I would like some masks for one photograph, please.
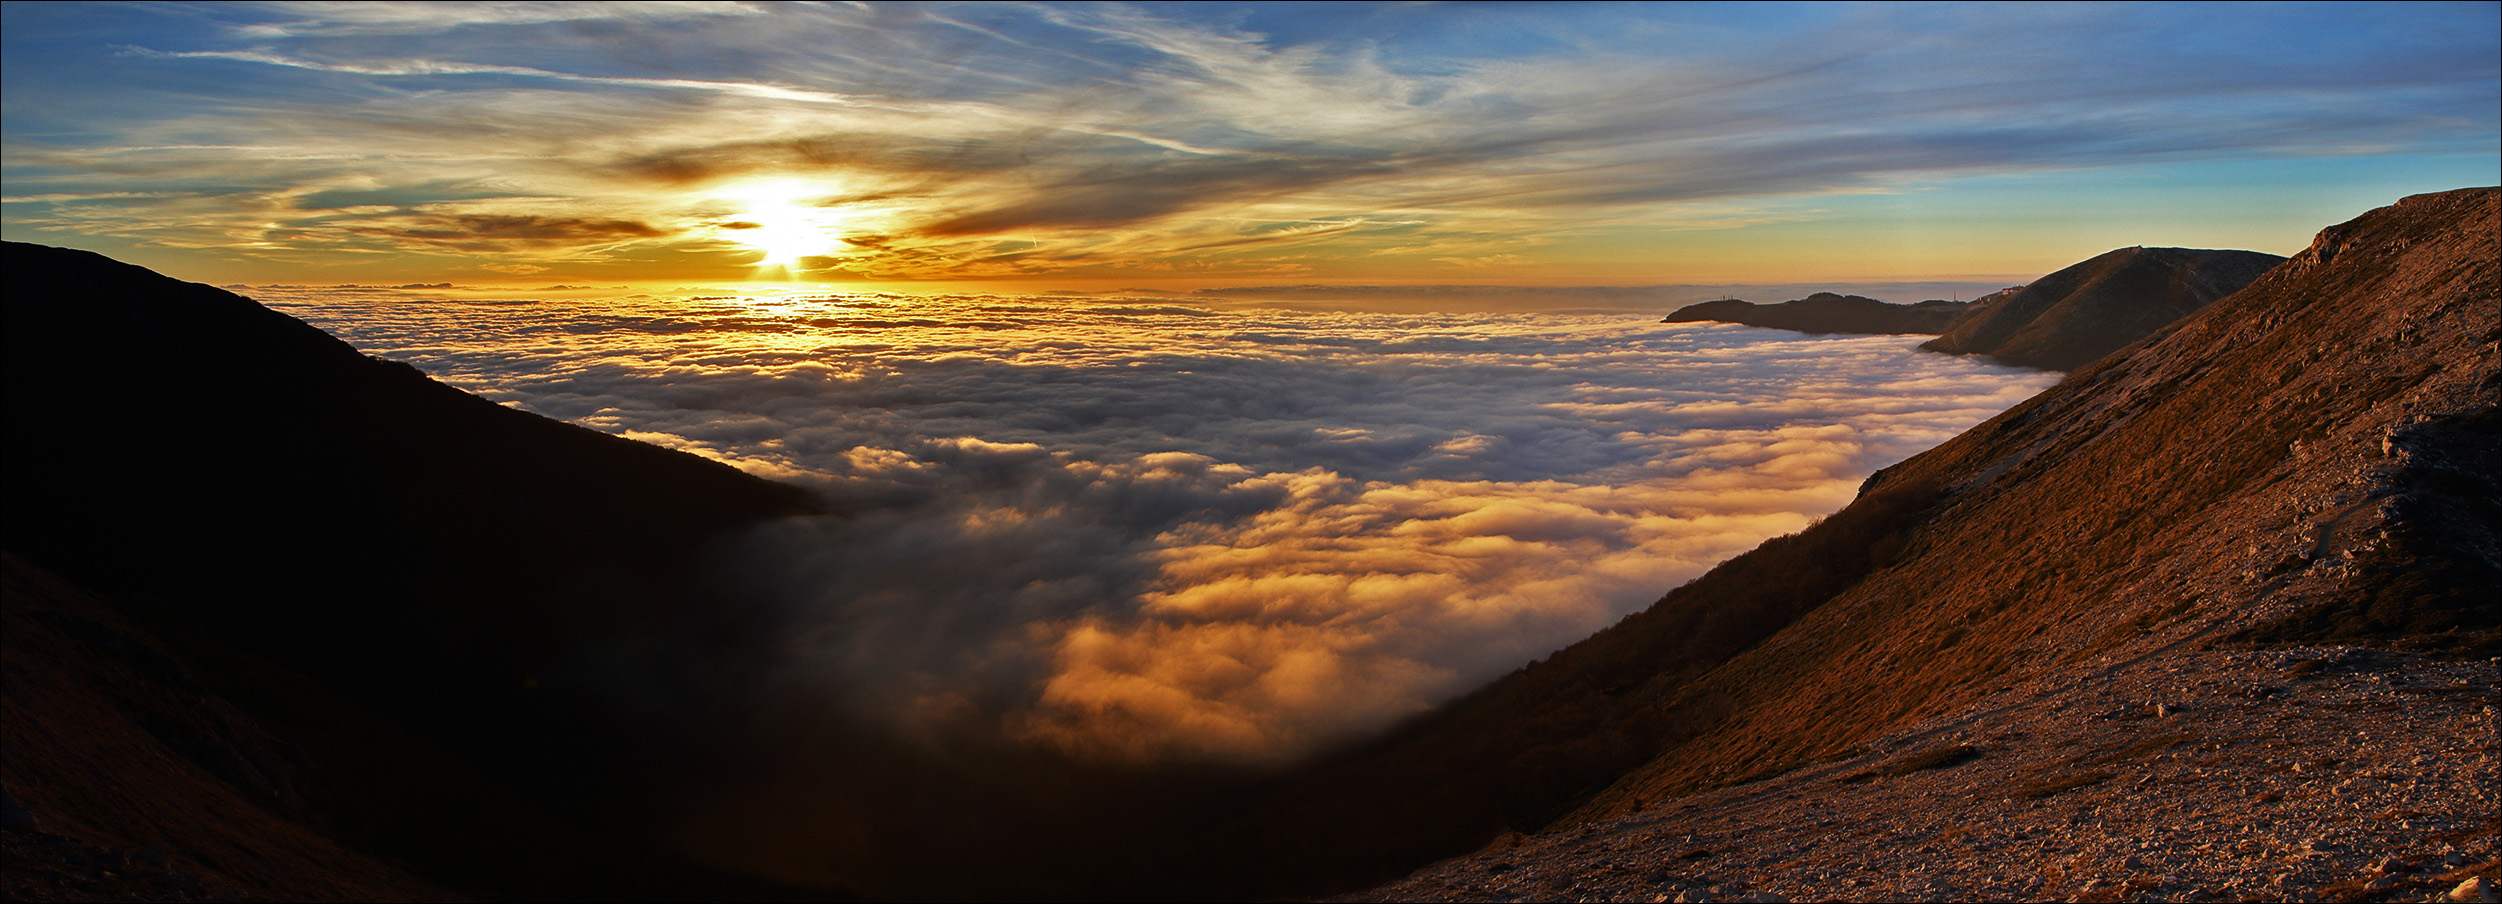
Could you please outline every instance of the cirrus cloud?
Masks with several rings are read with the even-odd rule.
[[[78,233],[304,265],[400,253],[446,269],[483,254],[522,264],[732,270],[754,252],[712,230],[744,187],[774,182],[826,221],[816,275],[878,279],[1194,273],[1271,276],[1488,269],[1574,276],[1596,257],[1620,274],[1678,234],[1850,219],[1899,222],[1896,207],[1970,180],[2297,161],[2401,159],[2443,173],[2488,171],[2496,149],[2497,47],[2490,4],[2378,6],[2368,28],[2336,7],[2283,7],[2264,17],[2198,6],[1573,6],[1536,12],[1476,5],[1363,6],[1350,11],[1097,5],[274,4],[81,10],[9,6],[11,234]],[[394,233],[406,217],[637,222],[655,231],[613,242],[548,243],[484,231],[453,245]],[[322,207],[320,199],[356,193],[390,199],[369,208]],[[2178,217],[2178,194],[2137,183],[2119,179]],[[2121,215],[2080,203],[2061,215]]]

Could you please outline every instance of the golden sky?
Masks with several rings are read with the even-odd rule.
[[[2199,5],[815,4],[8,4],[5,15],[6,236],[88,248],[209,282],[526,282],[783,279],[1110,288],[1288,283],[1624,285],[1925,279],[2022,280],[2125,244],[2298,250],[2315,230],[2402,195],[2497,181],[2498,23],[2494,4],[2279,7],[2265,14]]]

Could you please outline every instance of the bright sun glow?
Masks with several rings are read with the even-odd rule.
[[[742,184],[723,194],[747,205],[733,220],[740,225],[724,229],[724,236],[763,253],[758,266],[786,268],[796,267],[803,257],[828,255],[834,253],[842,242],[831,233],[831,210],[802,204],[801,199],[824,192],[793,179]]]

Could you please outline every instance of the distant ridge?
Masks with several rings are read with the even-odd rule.
[[[2058,370],[2074,370],[2245,286],[2285,258],[2251,251],[2132,247],[2111,251],[1989,298],[1942,330],[1942,336],[1923,345],[1922,349],[1958,354],[1981,354],[2007,363]]]
[[[2502,655],[2502,614],[2490,604],[2502,547],[2502,188],[2417,195],[2321,232],[2312,247],[2232,295],[2078,370],[2065,382],[1936,448],[1871,477],[1853,504],[1799,534],[1766,541],[1610,628],[1296,778],[1242,818],[1244,837],[1266,837],[1340,883],[1387,879],[1390,870],[1478,848],[1505,832],[1563,828],[1837,757],[1884,733],[1969,706],[2003,687],[2099,657],[2142,655],[2186,643],[2365,643],[2460,657]],[[2054,301],[2152,273],[2193,286],[2215,286],[2194,252],[2126,248],[2027,289]],[[2268,261],[2231,252],[2219,272],[2236,275]]]
[[[1966,302],[1931,300],[1903,306],[1861,296],[1819,292],[1802,299],[1766,305],[1728,298],[1684,306],[1660,322],[1724,322],[1818,334],[1939,334],[1922,349],[1955,354],[1982,354],[2008,364],[2069,371],[2124,346],[2245,285],[2285,258],[2249,251],[2133,247],[2108,252],[2034,281]]]
[[[1888,334],[1933,334],[1942,332],[1974,303],[1932,300],[1909,305],[1892,304],[1868,297],[1821,292],[1803,298],[1766,306],[1729,298],[1685,306],[1663,318],[1662,323],[1717,321],[1813,333]]]

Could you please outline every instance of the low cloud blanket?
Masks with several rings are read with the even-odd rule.
[[[1843,505],[1867,473],[1932,445],[2049,385],[2057,376],[1913,350],[1921,337],[1817,337],[1722,324],[1660,324],[1629,315],[1544,313],[1458,315],[1291,311],[1156,299],[781,293],[604,295],[559,287],[541,299],[490,298],[432,287],[244,290],[365,348],[507,404],[722,461],[822,492],[841,514],[773,524],[744,539],[733,576],[788,607],[776,679],[929,743],[997,737],[1109,760],[1271,762],[1377,729],[1605,626],[1721,560]]]

